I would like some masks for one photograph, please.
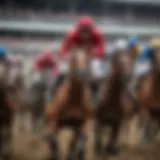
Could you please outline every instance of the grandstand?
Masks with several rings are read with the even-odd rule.
[[[85,13],[93,15],[95,17],[98,27],[102,30],[105,37],[110,40],[114,39],[118,37],[126,37],[129,35],[138,35],[141,40],[148,40],[150,37],[160,35],[159,21],[160,11],[160,1],[158,0],[93,0],[91,4],[89,0],[66,0],[64,4],[64,0],[55,1],[49,0],[45,1],[41,0],[37,1],[27,0],[1,0],[0,3],[1,8],[0,11],[0,42],[4,43],[12,49],[12,50],[18,46],[19,50],[18,52],[29,52],[21,49],[22,48],[33,49],[36,53],[43,48],[47,48],[57,50],[56,48],[66,32],[70,30],[73,26],[79,16]],[[17,43],[22,44],[17,46]],[[54,42],[56,45],[52,45]]]

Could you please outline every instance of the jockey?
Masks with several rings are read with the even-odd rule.
[[[144,77],[150,72],[153,67],[154,63],[153,58],[153,54],[157,52],[156,51],[160,49],[160,39],[155,39],[151,40],[150,44],[147,44],[144,48],[142,53],[138,59],[137,60],[135,67],[135,86],[138,86],[138,87],[133,87],[137,89],[135,90],[139,90],[136,88],[139,88],[139,85],[140,85]]]
[[[83,48],[87,50],[94,59],[93,65],[98,63],[94,61],[99,61],[103,60],[100,58],[105,58],[105,49],[104,40],[102,35],[100,31],[96,28],[95,28],[93,19],[91,17],[87,16],[84,16],[79,19],[79,20],[76,27],[71,31],[68,34],[61,47],[60,52],[60,56],[62,59],[62,64],[60,68],[60,74],[57,80],[57,86],[59,86],[63,81],[67,72],[68,68],[68,67],[65,61],[68,56],[70,51],[76,47]],[[63,60],[64,58],[64,62]]]
[[[132,36],[128,38],[128,44],[130,52],[133,56],[134,59],[136,59],[139,54],[138,41],[137,37],[136,36]]]
[[[160,48],[160,39],[155,39],[151,40],[150,44],[147,44],[143,49],[141,54],[137,59],[137,63],[140,62],[150,61],[152,58],[153,53],[154,49],[159,48]]]
[[[150,62],[152,55],[152,48],[151,46],[147,44],[143,49],[141,55],[137,58],[135,66],[135,76],[137,76],[141,77],[147,73],[148,73],[151,68],[151,64]]]
[[[151,59],[152,48],[151,45],[147,44],[148,45],[145,45],[140,56],[137,58],[137,63],[140,63]]]
[[[95,28],[94,23],[92,18],[87,16],[83,16],[85,17],[81,17],[75,29],[70,32],[69,33],[66,38],[61,48],[61,57],[64,58],[68,55],[69,51],[75,47],[83,47],[87,48],[89,53],[91,53],[91,56],[98,58],[102,58],[106,55],[105,54],[104,40],[101,33],[98,29]]]
[[[135,65],[133,77],[132,86],[132,92],[135,98],[138,98],[139,89],[142,81],[145,76],[146,75],[150,72],[151,68],[151,60],[150,62],[152,55],[152,48],[150,44],[146,44],[148,45],[145,45],[140,56],[137,59]]]
[[[54,58],[53,57],[52,52],[48,51],[47,51],[42,54],[44,55],[42,55],[36,59],[35,63],[34,64],[34,71],[36,72],[40,72],[46,70],[44,69],[49,69],[53,70],[53,74],[56,75],[57,73],[57,64]]]

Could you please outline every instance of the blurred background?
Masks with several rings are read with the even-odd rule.
[[[125,37],[129,35],[138,35],[141,40],[145,41],[152,36],[160,34],[160,30],[159,26],[160,20],[159,21],[160,11],[160,0],[91,0],[64,0],[57,0],[59,1],[51,0],[0,0],[0,42],[5,44],[15,53],[19,53],[27,55],[29,54],[33,55],[37,54],[42,50],[46,49],[50,49],[54,50],[54,54],[58,52],[60,42],[66,32],[70,30],[80,15],[87,14],[94,16],[97,24],[102,30],[104,34],[108,41],[111,41],[116,38],[120,36]]]
[[[15,54],[19,54],[25,56],[25,64],[29,65],[31,60],[30,56],[34,56],[41,53],[44,50],[52,50],[56,55],[59,51],[61,41],[68,30],[69,31],[71,29],[80,15],[87,14],[94,16],[98,27],[103,31],[108,47],[110,42],[118,37],[122,38],[131,35],[138,35],[138,36],[142,43],[151,38],[149,37],[160,35],[159,21],[160,11],[160,0],[91,0],[64,0],[43,0],[0,0],[0,43],[6,45],[9,49],[11,53]]]

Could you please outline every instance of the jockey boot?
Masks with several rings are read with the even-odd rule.
[[[81,135],[78,141],[77,148],[77,160],[82,160],[86,157],[83,156],[85,155],[86,143],[87,137],[85,135]]]
[[[55,137],[53,138],[49,141],[49,144],[51,152],[51,160],[57,160],[58,158],[58,154],[57,156],[58,152],[57,139]]]

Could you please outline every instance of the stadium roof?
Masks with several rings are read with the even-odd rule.
[[[45,33],[52,33],[63,34],[67,32],[74,27],[72,23],[53,23],[55,22],[49,23],[45,22],[25,21],[10,21],[4,20],[6,21],[0,20],[0,29],[3,30],[15,31],[28,32],[33,32],[40,33],[38,32]],[[154,36],[160,35],[160,29],[158,26],[134,25],[116,25],[102,24],[97,26],[102,30],[104,35],[129,35],[134,34],[142,36]]]

